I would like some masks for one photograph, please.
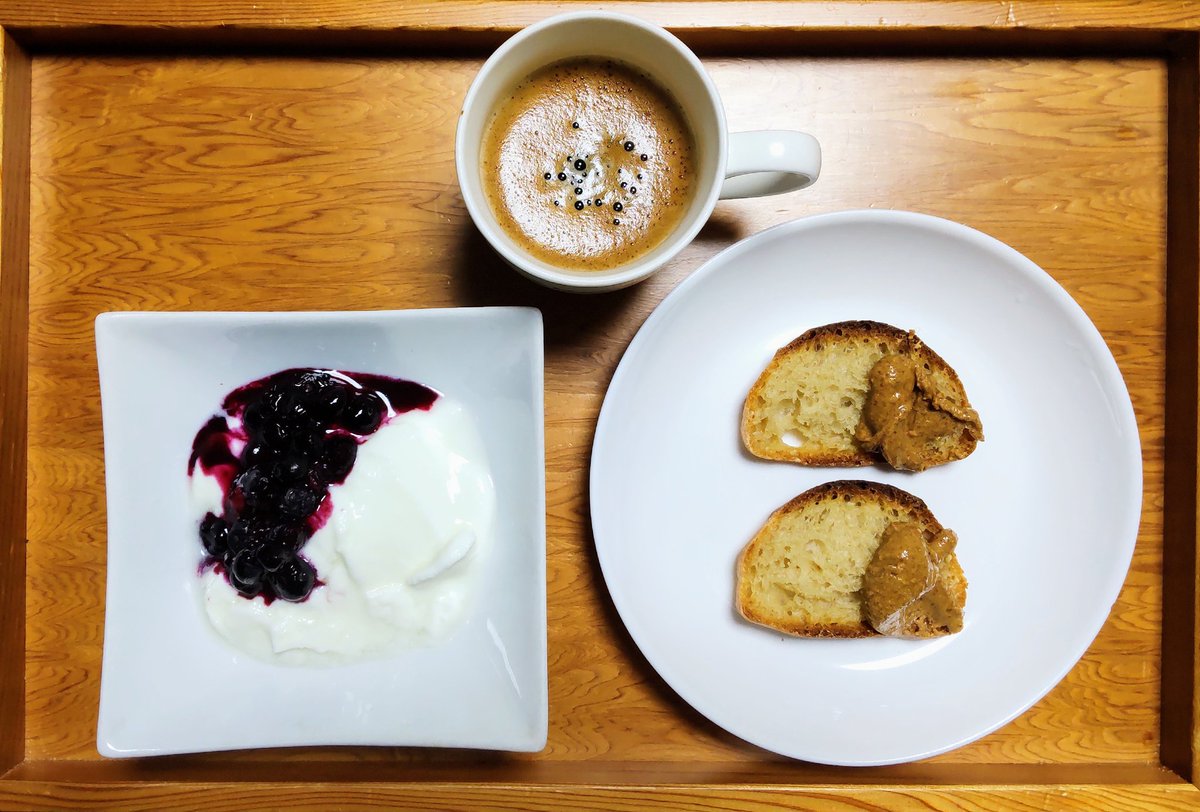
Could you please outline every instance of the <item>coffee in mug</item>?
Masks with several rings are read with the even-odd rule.
[[[646,278],[683,250],[710,217],[717,200],[771,195],[808,187],[819,175],[821,160],[819,143],[809,134],[783,130],[730,133],[718,92],[696,55],[668,31],[637,18],[605,11],[580,11],[547,18],[513,35],[486,60],[465,95],[455,137],[455,165],[465,207],[480,233],[511,266],[534,281],[565,291],[596,292],[619,289]]]
[[[693,198],[696,143],[680,106],[662,86],[636,69],[618,61],[590,58],[571,58],[542,67],[520,82],[496,107],[482,138],[480,164],[485,194],[497,222],[510,239],[534,257],[561,268],[580,271],[604,271],[632,262],[655,248],[678,227]]]

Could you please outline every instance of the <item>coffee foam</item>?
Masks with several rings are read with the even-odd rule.
[[[624,64],[592,59],[571,59],[544,67],[523,81],[499,104],[485,133],[480,158],[485,193],[500,226],[524,251],[556,267],[575,270],[608,270],[637,259],[659,245],[679,224],[692,200],[695,142],[677,103],[652,80]]]

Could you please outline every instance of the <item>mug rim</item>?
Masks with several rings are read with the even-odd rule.
[[[460,191],[473,223],[495,251],[510,265],[522,274],[556,288],[599,291],[620,288],[643,280],[659,270],[691,243],[710,216],[719,197],[727,156],[728,129],[721,98],[711,78],[694,52],[665,28],[629,14],[605,11],[574,11],[547,17],[522,29],[499,46],[487,59],[476,74],[464,98],[456,126],[455,147],[455,163]],[[489,204],[467,192],[464,182],[464,172],[472,171],[472,167],[466,165],[464,119],[474,104],[485,77],[529,39],[554,26],[582,20],[602,20],[634,26],[671,46],[692,69],[707,94],[716,118],[716,162],[714,182],[708,196],[690,218],[679,225],[660,245],[676,243],[665,254],[655,260],[645,259],[611,270],[579,271],[538,267],[527,257],[513,249],[483,218],[481,208]]]

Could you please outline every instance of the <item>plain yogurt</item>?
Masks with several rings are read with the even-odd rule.
[[[310,537],[300,552],[315,568],[320,584],[302,603],[241,597],[223,575],[208,567],[201,573],[199,594],[205,616],[218,634],[238,649],[265,661],[294,665],[338,664],[376,657],[403,647],[427,644],[448,637],[471,610],[492,537],[495,512],[494,488],[482,440],[470,414],[458,403],[442,395],[428,408],[398,413],[361,443],[354,466],[342,484],[330,487],[331,512],[325,524]],[[222,491],[215,478],[198,470],[191,478],[192,504],[197,518],[221,511]]]

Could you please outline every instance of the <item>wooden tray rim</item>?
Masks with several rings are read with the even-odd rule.
[[[1169,674],[1164,660],[1161,766],[1021,765],[1024,780],[1006,781],[1005,770],[934,764],[891,785],[847,775],[819,783],[791,784],[779,779],[630,783],[589,781],[585,767],[564,770],[565,782],[472,781],[469,768],[446,778],[370,783],[325,782],[98,780],[92,775],[63,779],[53,764],[24,762],[23,658],[0,658],[0,807],[112,805],[172,796],[172,803],[293,804],[318,806],[334,799],[346,806],[442,802],[451,805],[527,806],[536,796],[574,806],[722,803],[745,808],[844,802],[902,808],[957,802],[990,806],[1069,800],[1072,808],[1143,804],[1161,808],[1192,808],[1200,797],[1200,729],[1194,707],[1200,675],[1196,669],[1197,339],[1200,263],[1200,10],[1166,0],[1091,0],[1060,6],[1030,0],[1006,3],[1003,17],[991,2],[749,2],[632,2],[598,5],[646,17],[665,25],[698,50],[789,48],[812,52],[953,54],[983,46],[999,53],[1136,53],[1162,57],[1168,64],[1168,269],[1167,310],[1168,329],[1190,364],[1167,364],[1167,417],[1166,488],[1165,538],[1184,538],[1172,571],[1164,563],[1164,594],[1176,595],[1193,646]],[[116,53],[154,50],[233,49],[270,53],[319,50],[373,53],[398,47],[483,52],[528,23],[576,5],[542,0],[520,3],[456,0],[430,6],[414,0],[366,0],[351,5],[328,0],[273,0],[238,9],[223,3],[110,0],[79,4],[58,0],[13,0],[0,14],[0,413],[16,417],[0,425],[0,569],[23,576],[0,584],[0,648],[24,651],[25,413],[27,367],[30,67],[35,56],[84,48]]]

